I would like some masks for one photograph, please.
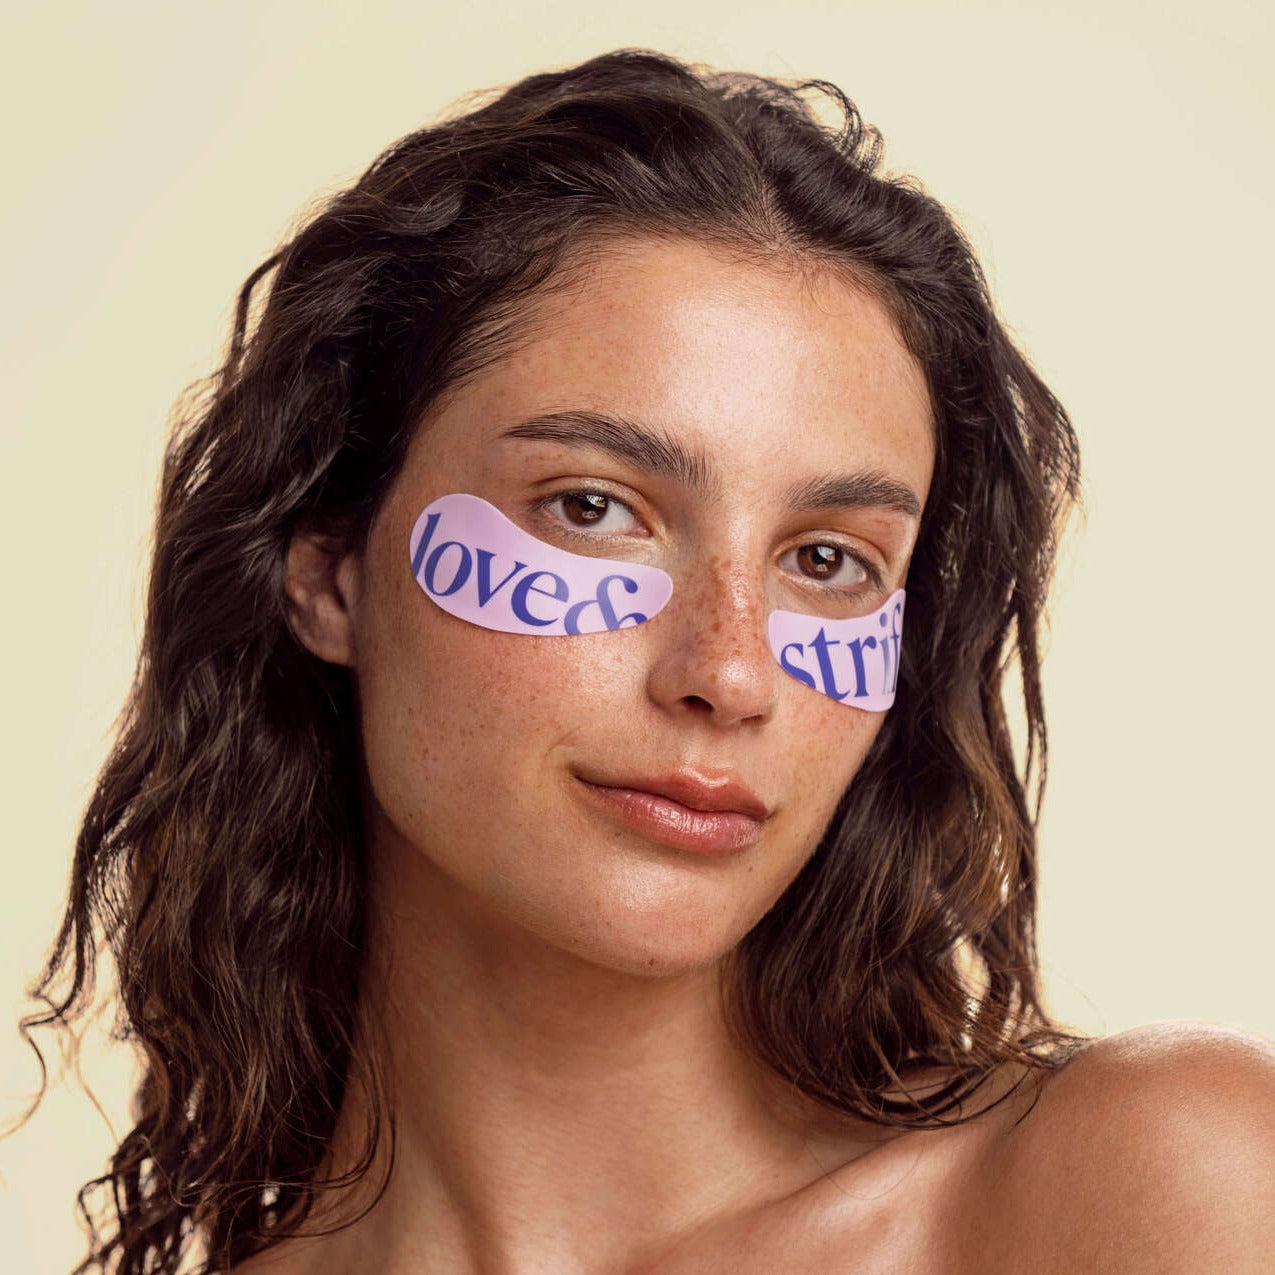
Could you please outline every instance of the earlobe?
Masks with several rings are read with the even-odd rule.
[[[313,654],[328,662],[353,667],[355,663],[355,618],[361,583],[361,561],[339,538],[305,529],[294,532],[287,555],[285,589],[289,624],[300,642]]]

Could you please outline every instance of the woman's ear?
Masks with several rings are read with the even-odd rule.
[[[328,662],[353,667],[355,663],[355,618],[362,582],[362,561],[344,538],[323,532],[312,526],[301,526],[293,533],[287,556],[285,587],[288,620],[298,639],[315,655]]]

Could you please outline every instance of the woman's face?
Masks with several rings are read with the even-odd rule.
[[[852,476],[871,472],[925,504],[934,453],[925,380],[880,302],[832,277],[732,261],[692,242],[638,240],[609,245],[574,289],[541,302],[528,340],[478,376],[424,422],[372,527],[351,617],[373,851],[444,876],[475,917],[517,927],[602,966],[654,975],[703,965],[725,954],[758,922],[810,856],[884,718],[820,694],[783,671],[767,643],[767,615],[776,608],[835,618],[869,614],[904,582],[920,516],[890,505],[854,503]],[[609,632],[543,637],[487,630],[446,613],[416,583],[409,560],[409,533],[423,507],[456,491],[480,496],[537,539],[578,554],[658,566],[673,578],[672,600],[646,623]],[[625,794],[597,789],[677,776],[716,790],[732,781],[754,793],[766,817],[743,822],[746,844],[730,853],[704,854],[659,837],[658,827],[703,826],[677,807],[639,798],[649,822],[634,824]],[[618,419],[607,437],[631,441],[628,426],[658,437],[662,446],[604,445],[579,426],[571,439],[508,435],[511,428],[547,413],[584,413]]]

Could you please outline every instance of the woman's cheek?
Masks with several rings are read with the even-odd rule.
[[[622,717],[622,703],[634,704],[641,676],[621,651],[608,649],[607,641],[624,643],[623,635],[535,638],[483,629],[440,613],[415,616],[417,627],[399,646],[392,678],[382,680],[379,705],[369,702],[366,729],[377,730],[385,721],[409,729],[417,758],[429,757],[434,778],[454,782],[476,767],[522,768],[562,737],[590,724],[603,735],[607,725]],[[460,775],[439,776],[438,767],[458,770]]]
[[[792,729],[789,733],[792,786],[791,802],[810,812],[811,819],[821,832],[831,818],[846,788],[851,786],[884,721],[884,713],[869,712],[840,703],[794,682],[791,694],[793,704]]]

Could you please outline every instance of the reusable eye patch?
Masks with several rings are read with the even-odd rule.
[[[768,640],[772,653],[785,671],[802,683],[838,701],[870,711],[883,711],[891,707],[897,687],[902,620],[905,592],[900,588],[876,611],[867,616],[830,620],[784,610],[772,610],[768,623]]]
[[[458,618],[495,631],[543,636],[559,636],[611,631],[645,623],[660,612],[672,596],[673,579],[657,567],[575,554],[540,540],[523,530],[487,501],[463,492],[438,497],[419,514],[408,544],[413,575],[420,587],[441,609]],[[893,701],[897,679],[904,590],[897,590],[878,611],[864,617],[836,621],[778,609],[770,614],[767,640],[779,665],[797,681],[846,705],[883,712]]]
[[[459,619],[496,631],[537,635],[576,635],[636,626],[658,613],[672,596],[672,577],[655,567],[573,554],[529,535],[488,502],[471,494],[455,493],[439,497],[422,511],[415,523],[410,540],[412,571],[419,585],[438,606]],[[623,606],[635,608],[620,615]]]

